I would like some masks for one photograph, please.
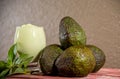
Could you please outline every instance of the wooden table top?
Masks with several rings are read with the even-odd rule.
[[[113,69],[107,68],[103,68],[101,69],[96,73],[90,73],[88,76],[84,77],[64,77],[54,76],[50,76],[36,75],[15,75],[5,78],[8,79],[120,79],[120,69]]]

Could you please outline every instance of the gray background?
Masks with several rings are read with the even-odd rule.
[[[7,55],[7,52],[9,48],[13,43],[14,35],[16,27],[17,26],[24,24],[31,23],[35,25],[42,26],[44,26],[45,31],[47,40],[47,45],[55,43],[59,43],[58,35],[59,25],[60,20],[65,16],[70,16],[74,18],[83,28],[86,32],[87,36],[87,44],[93,44],[97,46],[103,50],[105,52],[107,60],[104,66],[105,67],[120,68],[120,41],[119,43],[120,37],[120,30],[119,32],[120,26],[120,0],[0,0],[0,59],[5,60]]]

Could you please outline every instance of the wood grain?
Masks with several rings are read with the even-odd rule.
[[[54,76],[50,76],[36,75],[15,75],[5,78],[8,79],[120,79],[120,69],[108,69],[102,68],[101,70],[96,73],[92,73],[85,77],[64,77]]]

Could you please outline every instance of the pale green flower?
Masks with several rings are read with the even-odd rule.
[[[16,27],[16,31],[14,39],[14,43],[18,44],[17,45],[17,49],[20,53],[21,52],[28,54],[29,56],[33,56],[33,59],[37,56],[40,51],[46,46],[46,40],[45,33],[43,27],[39,27],[31,24],[26,24],[19,27]]]

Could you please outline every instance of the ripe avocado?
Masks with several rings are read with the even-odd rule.
[[[80,25],[72,18],[68,16],[66,17],[65,17],[60,21],[59,30],[59,39],[61,44],[64,49],[65,49],[73,45],[85,45],[86,43],[86,36],[84,31]]]
[[[47,75],[55,75],[57,71],[56,70],[54,66],[54,63],[56,59],[59,55],[62,55],[60,54],[64,51],[60,48],[60,46],[56,44],[51,44],[53,45],[50,45],[44,48],[41,52],[40,58],[39,61],[42,72]]]
[[[58,74],[61,76],[77,77],[82,76],[86,76],[94,69],[95,63],[95,59],[93,55],[91,50],[89,48],[82,46],[72,46],[68,48],[57,58],[57,59],[55,63],[55,67],[56,66],[58,70]]]
[[[93,45],[87,45],[87,46],[92,52],[94,56],[96,61],[96,65],[93,71],[91,72],[96,72],[104,65],[106,58],[104,52],[99,48]]]

